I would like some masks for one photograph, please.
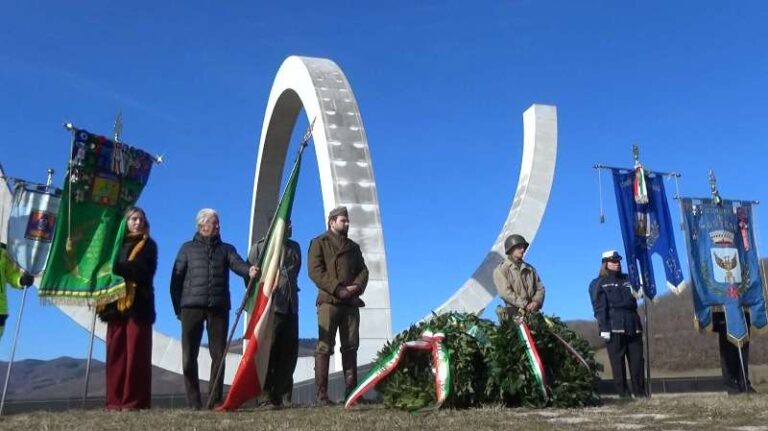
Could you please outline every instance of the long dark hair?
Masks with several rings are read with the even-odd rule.
[[[603,277],[611,273],[613,271],[610,271],[607,267],[607,265],[608,261],[603,261],[605,262],[602,262],[600,267],[598,277]],[[626,278],[627,275],[621,271],[621,263],[619,263],[620,267],[619,266],[619,271],[616,272],[616,276],[619,278]]]

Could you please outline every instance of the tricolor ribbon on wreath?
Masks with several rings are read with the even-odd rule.
[[[423,332],[421,340],[408,341],[401,343],[399,347],[393,350],[391,354],[383,358],[376,363],[368,374],[350,394],[345,403],[345,408],[350,408],[366,393],[373,388],[381,381],[397,369],[407,351],[411,350],[430,351],[432,356],[432,370],[435,376],[436,396],[436,404],[431,408],[439,408],[447,399],[450,394],[451,386],[450,353],[444,342],[445,334],[441,332],[433,333],[430,329]]]

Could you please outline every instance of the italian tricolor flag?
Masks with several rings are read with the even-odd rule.
[[[222,411],[236,410],[240,405],[262,393],[266,378],[272,341],[272,293],[277,287],[279,279],[279,269],[288,221],[290,218],[296,190],[304,145],[302,144],[279,203],[277,211],[270,227],[264,249],[259,260],[259,266],[261,273],[256,289],[251,290],[245,309],[249,311],[249,319],[245,336],[248,340],[246,350],[240,362],[231,387],[224,402],[217,410]]]

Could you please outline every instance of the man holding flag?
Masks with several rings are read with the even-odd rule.
[[[273,294],[273,309],[272,334],[273,342],[269,358],[269,366],[265,384],[265,391],[268,395],[270,403],[276,408],[286,405],[290,405],[293,383],[293,374],[297,365],[299,332],[298,321],[298,277],[301,266],[301,252],[300,245],[295,241],[289,239],[292,234],[292,225],[289,219],[282,252],[279,263],[280,269],[277,287]],[[249,256],[249,262],[253,265],[258,265],[266,244],[266,238],[262,238],[251,249]]]
[[[315,381],[317,392],[317,401],[319,405],[331,404],[327,392],[329,365],[329,358],[333,351],[337,329],[340,335],[342,362],[347,396],[357,385],[357,351],[359,344],[359,308],[365,305],[360,296],[364,293],[368,280],[368,271],[359,245],[347,237],[350,222],[347,208],[342,206],[332,210],[328,217],[328,231],[312,240],[309,249],[309,276],[318,287],[317,308],[319,336],[315,354]]]
[[[308,131],[301,145],[295,162],[271,223],[258,260],[259,276],[257,285],[253,283],[256,279],[250,281],[248,290],[237,316],[245,310],[250,311],[244,338],[247,342],[230,390],[223,404],[218,407],[218,411],[234,411],[245,402],[260,395],[265,388],[274,332],[272,322],[275,317],[274,306],[278,292],[284,261],[281,265],[283,253],[290,227],[290,220],[301,164],[301,157],[311,135]]]

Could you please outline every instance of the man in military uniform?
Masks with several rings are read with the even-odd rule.
[[[501,264],[494,270],[493,278],[499,294],[506,306],[497,308],[497,313],[500,319],[540,310],[543,305],[545,294],[545,288],[535,268],[522,259],[529,245],[523,236],[516,234],[507,237],[504,244],[507,256]]]
[[[340,334],[342,362],[347,396],[357,385],[357,351],[359,344],[359,308],[365,306],[360,296],[364,293],[368,279],[368,271],[359,245],[347,237],[350,220],[346,207],[337,207],[330,212],[328,218],[328,230],[311,241],[309,249],[309,276],[319,289],[316,303],[317,309],[319,334],[315,355],[315,380],[318,404],[323,405],[331,404],[327,392],[329,357],[333,352],[337,329]]]
[[[301,249],[298,243],[289,239],[292,234],[292,223],[288,220],[285,240],[280,261],[278,287],[272,294],[273,307],[272,336],[273,341],[270,353],[269,366],[265,383],[265,392],[273,406],[278,408],[284,405],[290,405],[293,385],[293,374],[297,364],[299,340],[298,315],[298,277],[301,265]],[[265,246],[265,239],[263,238],[251,247],[248,258],[250,264],[257,267]]]

